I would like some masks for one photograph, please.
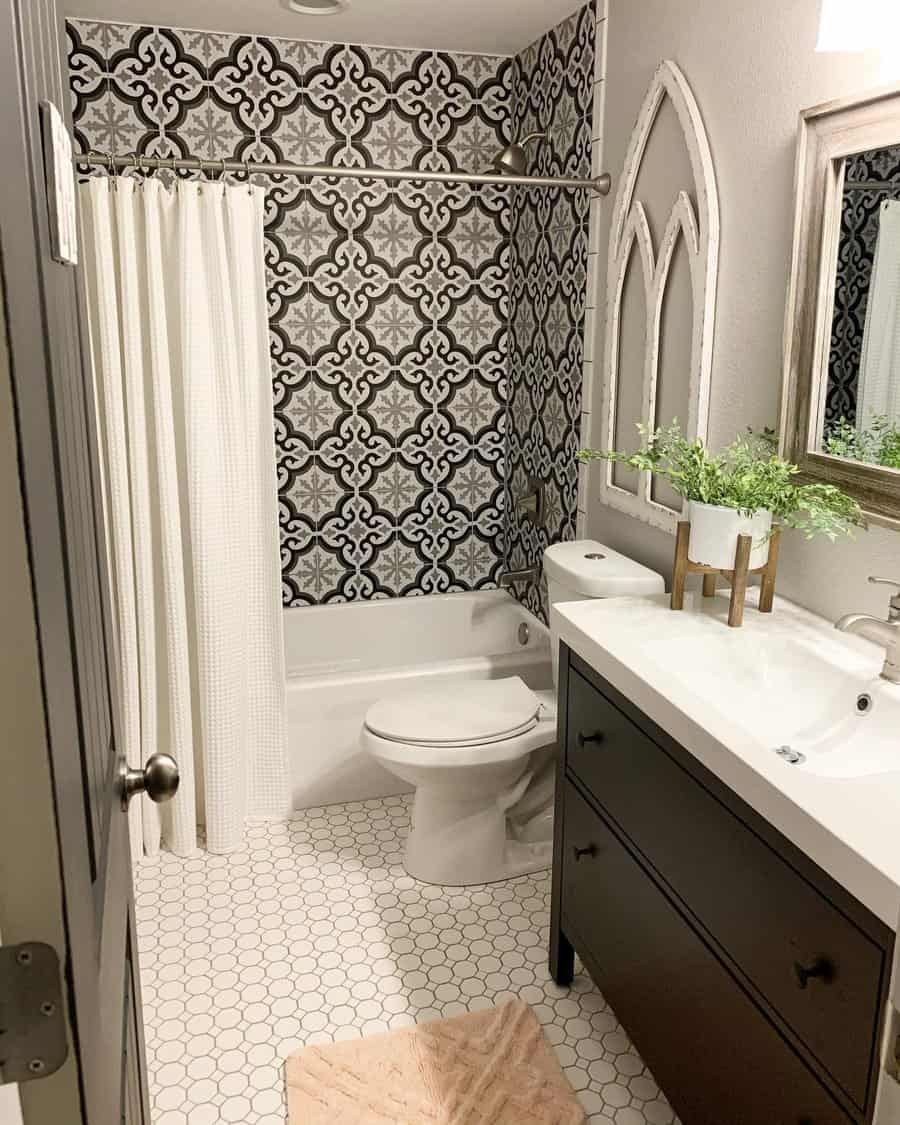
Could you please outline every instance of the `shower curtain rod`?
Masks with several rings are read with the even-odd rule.
[[[870,190],[874,191],[883,190],[895,190],[900,191],[900,181],[882,181],[878,180],[858,181],[844,181],[844,190]]]
[[[539,187],[585,188],[607,196],[612,182],[607,172],[592,178],[517,175],[513,174],[452,172],[403,169],[393,169],[228,160],[208,160],[192,158],[167,158],[138,155],[109,155],[93,152],[73,155],[74,164],[106,167],[109,171],[133,167],[141,172],[160,170],[217,172],[222,175],[229,173],[293,175],[300,177],[326,176],[394,181],[424,181],[428,182],[503,185],[521,185]]]

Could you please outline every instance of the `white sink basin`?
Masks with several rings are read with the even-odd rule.
[[[706,631],[703,636],[649,641],[646,647],[647,656],[667,675],[682,682],[693,693],[702,692],[707,703],[761,744],[764,752],[780,753],[786,768],[833,778],[851,778],[900,772],[900,687],[879,678],[880,663],[869,648],[863,655],[836,634],[834,641],[798,639],[758,632],[716,634]]]
[[[897,847],[897,827],[900,823],[900,687],[879,678],[885,653],[869,641],[837,632],[830,623],[777,596],[774,613],[763,615],[749,605],[740,630],[727,627],[728,597],[704,598],[691,592],[681,613],[670,611],[667,596],[599,599],[554,605],[550,617],[560,639],[607,682],[773,826],[894,929],[900,913],[900,851]],[[796,764],[776,751],[789,746]],[[860,696],[868,696],[871,704],[857,710]]]

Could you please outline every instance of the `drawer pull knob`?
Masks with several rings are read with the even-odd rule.
[[[576,737],[577,746],[582,749],[589,745],[599,745],[604,739],[603,733],[599,731],[590,733],[579,731]]]
[[[590,844],[580,848],[576,846],[573,846],[573,854],[576,862],[580,861],[582,857],[588,856],[586,857],[593,858],[597,853],[597,848],[594,844]]]
[[[794,961],[794,969],[799,987],[804,990],[811,979],[819,978],[828,983],[833,978],[834,972],[832,963],[827,958],[816,958],[811,965],[807,966],[802,965],[798,962]]]

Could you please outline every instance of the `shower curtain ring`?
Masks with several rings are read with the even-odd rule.
[[[252,185],[250,179],[251,172],[250,171],[250,159],[245,157],[243,163],[248,192],[252,192]]]
[[[227,169],[226,165],[227,163],[226,158],[223,157],[221,160],[221,168],[219,174],[217,178],[220,181],[224,181],[227,174]]]
[[[116,189],[116,179],[115,160],[112,153],[106,153],[98,150],[99,155],[106,158],[106,165],[107,177],[111,182],[111,188]]]
[[[105,156],[108,160],[107,154],[97,149],[89,148],[85,155],[87,158],[94,157],[100,158],[102,160]],[[94,165],[90,164],[87,166],[90,167]]]

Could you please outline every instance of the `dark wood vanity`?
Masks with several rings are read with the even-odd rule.
[[[872,1121],[877,1082],[879,1049],[893,955],[894,933],[563,644],[559,675],[560,750],[557,777],[550,966],[557,983],[571,982],[576,950],[685,1125],[842,1125]]]

